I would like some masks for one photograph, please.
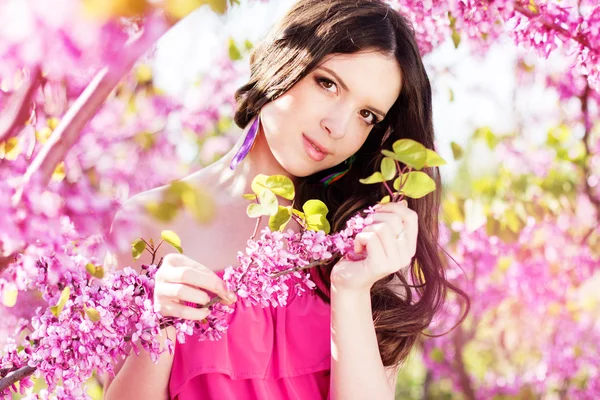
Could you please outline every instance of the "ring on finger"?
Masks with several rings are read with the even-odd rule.
[[[403,240],[405,237],[405,230],[403,227],[401,230],[395,237],[396,240],[399,241]]]

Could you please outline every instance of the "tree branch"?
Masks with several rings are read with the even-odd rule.
[[[0,142],[6,141],[19,133],[18,127],[24,125],[29,117],[29,111],[32,97],[42,81],[41,71],[39,66],[35,65],[31,70],[28,77],[17,90],[12,93],[0,117]]]
[[[13,206],[17,207],[20,203],[23,195],[32,185],[37,184],[44,186],[48,184],[58,164],[65,159],[67,153],[79,139],[80,132],[98,111],[106,99],[122,78],[132,67],[136,60],[148,50],[169,27],[162,21],[153,16],[149,16],[146,24],[140,33],[123,46],[122,57],[119,61],[105,67],[97,74],[79,97],[65,114],[47,142],[34,159],[25,172],[12,200]],[[9,266],[16,253],[0,257],[0,273]]]
[[[45,145],[34,159],[24,174],[22,182],[13,199],[13,204],[17,205],[20,201],[23,193],[33,184],[47,185],[54,171],[59,163],[64,160],[67,153],[78,140],[80,132],[98,111],[112,91],[123,77],[132,67],[136,60],[148,50],[167,29],[157,29],[147,23],[141,32],[124,46],[121,60],[103,68],[97,74],[79,97],[65,114]]]
[[[31,375],[35,372],[36,368],[28,365],[14,371],[10,372],[4,377],[0,378],[0,392],[26,377]]]
[[[459,377],[461,387],[464,395],[467,400],[475,400],[476,398],[475,392],[472,383],[471,378],[466,370],[464,363],[463,357],[464,339],[464,333],[460,326],[458,326],[453,335],[453,340],[455,347],[454,361],[456,366]]]
[[[575,35],[568,30],[556,24],[555,22],[547,20],[544,15],[537,13],[518,3],[515,3],[514,10],[525,16],[531,20],[539,20],[540,23],[546,27],[558,32],[567,38],[573,40],[577,42],[581,45],[591,50],[591,51],[595,51],[596,49],[592,47],[586,37],[579,33]]]

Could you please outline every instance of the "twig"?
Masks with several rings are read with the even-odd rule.
[[[23,367],[14,371],[10,372],[4,377],[0,379],[0,392],[26,377],[34,373],[37,368],[27,365]]]
[[[515,3],[514,9],[531,20],[537,20],[546,27],[556,31],[560,33],[565,37],[569,39],[573,40],[593,51],[597,50],[591,46],[586,37],[580,34],[574,35],[571,32],[555,23],[544,18],[539,18],[544,16],[536,13],[528,9],[521,4]]]
[[[588,101],[591,89],[586,79],[586,85],[583,93],[580,97],[581,104],[581,108],[585,130],[584,135],[582,139],[585,151],[584,163],[582,163],[583,177],[585,192],[589,200],[595,208],[597,217],[600,216],[600,199],[595,195],[593,187],[589,183],[589,177],[592,173],[588,163],[589,156],[591,153],[589,141],[591,136],[592,126],[591,118],[589,114]],[[598,227],[594,224],[583,237],[580,244],[585,244],[591,235]]]
[[[40,66],[36,65],[31,69],[29,76],[15,92],[10,97],[0,117],[0,142],[8,140],[19,132],[18,127],[24,125],[29,117],[29,112],[32,96],[42,81]]]

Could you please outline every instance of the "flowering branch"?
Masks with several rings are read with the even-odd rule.
[[[45,186],[49,181],[58,164],[63,161],[67,152],[79,140],[79,134],[83,128],[97,112],[109,95],[126,73],[130,70],[137,59],[149,49],[166,30],[164,24],[147,23],[139,34],[124,46],[121,60],[103,68],[93,79],[65,115],[46,144],[32,162],[24,174],[22,183],[13,200],[14,205],[19,203],[23,192],[28,190],[33,183]]]
[[[515,1],[514,9],[526,17],[531,20],[536,20],[546,27],[555,31],[563,35],[567,39],[573,40],[592,51],[596,50],[589,42],[586,36],[582,35],[579,33],[575,35],[571,32],[552,21],[549,21],[544,14],[541,14],[530,9]]]

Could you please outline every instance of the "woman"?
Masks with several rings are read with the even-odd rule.
[[[354,213],[376,204],[386,193],[357,181],[372,174],[382,157],[380,149],[390,149],[399,138],[411,138],[433,150],[434,138],[431,110],[431,89],[412,31],[406,20],[380,0],[300,0],[252,53],[250,81],[236,92],[238,106],[234,121],[245,130],[237,146],[221,160],[184,179],[187,183],[208,188],[216,203],[215,219],[208,225],[193,225],[185,213],[168,225],[144,218],[138,236],[155,238],[162,229],[174,229],[182,239],[185,255],[160,253],[164,260],[156,278],[155,304],[162,314],[190,319],[203,319],[209,311],[186,306],[183,301],[204,304],[209,301],[208,291],[229,299],[221,278],[224,267],[237,264],[236,254],[253,234],[255,221],[246,216],[247,201],[241,195],[250,191],[250,183],[256,174],[284,174],[293,180],[296,187],[295,207],[300,207],[307,199],[318,198],[327,203],[332,231],[340,230]],[[163,355],[156,366],[147,356],[129,357],[105,392],[108,399],[138,398],[217,399],[393,399],[398,368],[441,305],[448,286],[437,251],[439,190],[429,196],[408,203],[382,205],[375,214],[374,223],[356,238],[355,251],[367,250],[367,259],[357,262],[337,259],[311,272],[320,284],[316,295],[290,296],[287,307],[274,309],[247,306],[228,300],[234,309],[228,332],[220,341],[197,341],[193,337],[176,346],[174,356]],[[166,188],[159,188],[133,197],[123,208],[128,213],[160,197]],[[252,149],[243,159],[242,142],[251,132],[257,132]],[[122,254],[113,261],[122,266],[130,264],[130,255]],[[406,276],[409,272],[419,287],[409,287]],[[436,168],[428,171],[441,187]]]

